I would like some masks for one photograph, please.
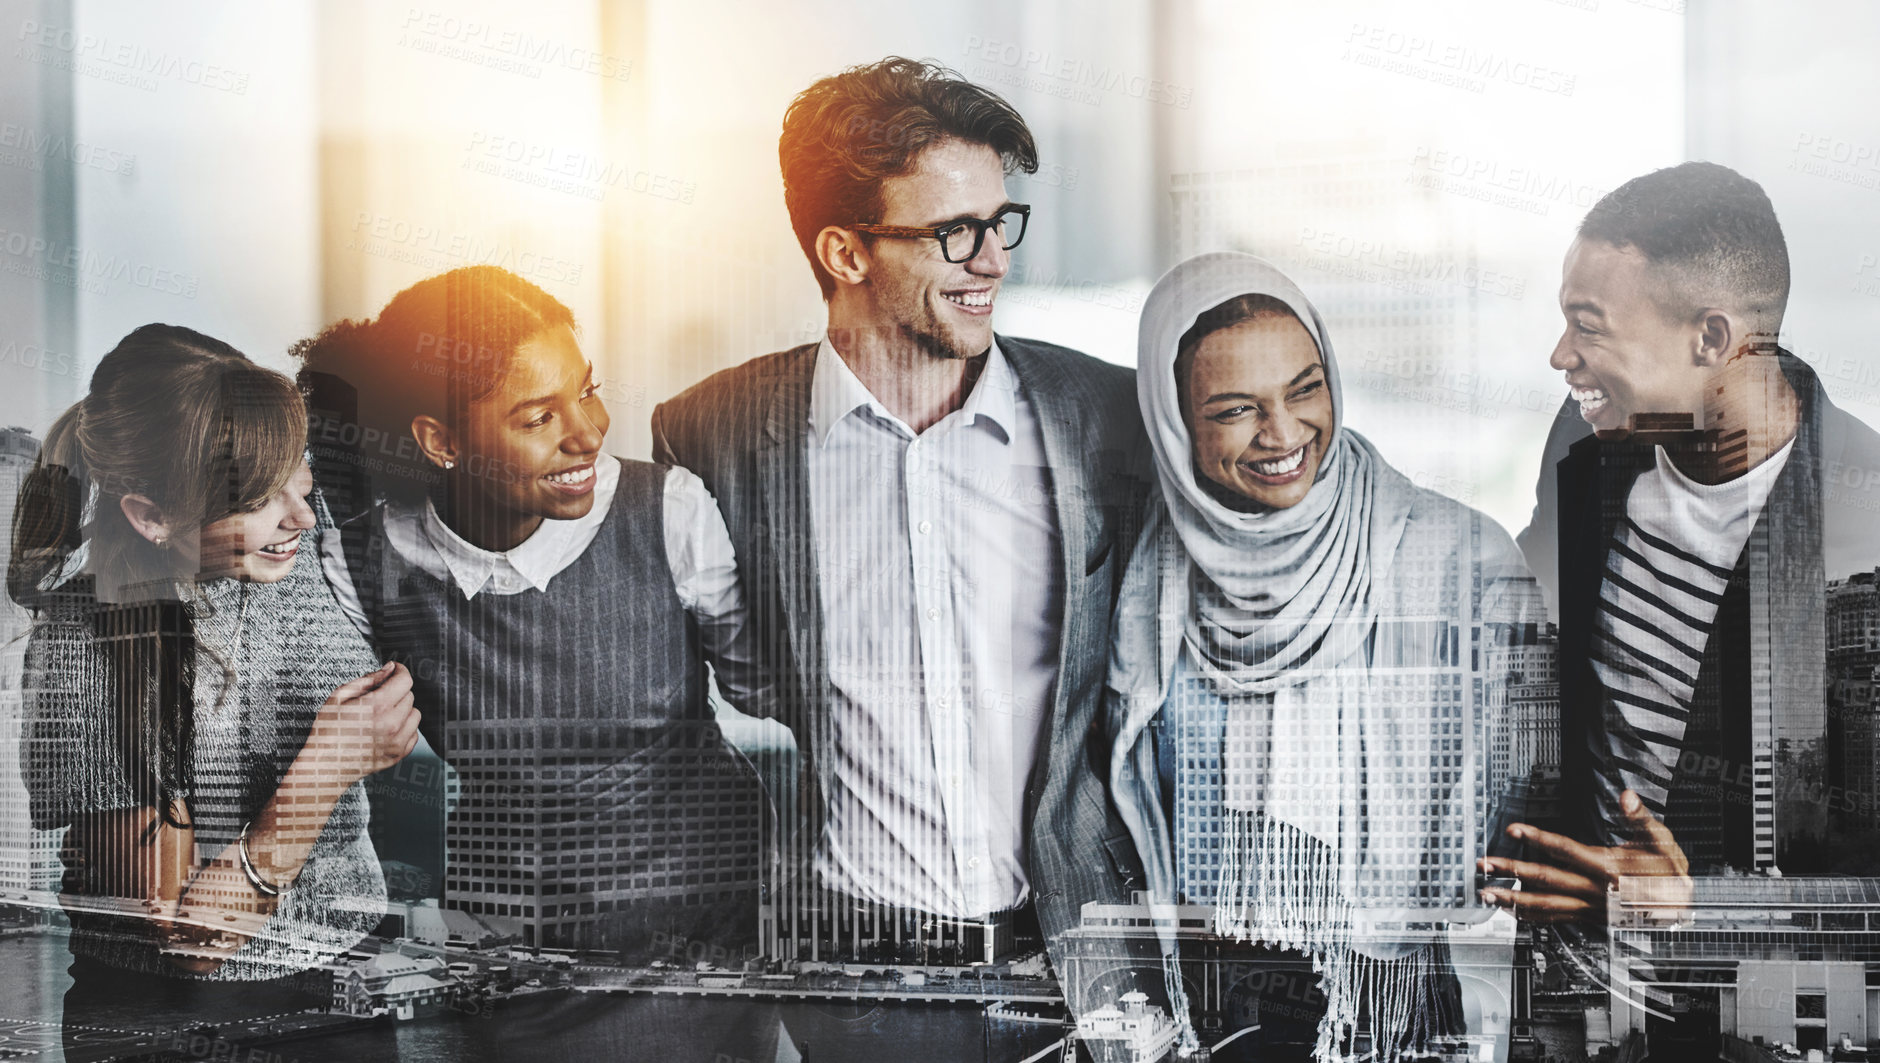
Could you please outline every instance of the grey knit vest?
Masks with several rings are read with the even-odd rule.
[[[518,929],[526,944],[621,951],[629,962],[698,948],[736,949],[755,922],[761,790],[750,763],[723,742],[709,705],[696,629],[675,591],[662,531],[665,466],[623,460],[614,500],[592,544],[545,589],[465,598],[461,590],[410,565],[377,534],[347,553],[381,651],[411,668],[425,737],[457,774],[455,809],[433,817],[444,835],[443,905]],[[381,839],[381,859],[398,860]]]

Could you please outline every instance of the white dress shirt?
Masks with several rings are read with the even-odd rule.
[[[677,597],[699,625],[702,646],[712,663],[720,691],[733,706],[756,715],[769,714],[770,684],[759,668],[732,547],[723,517],[703,481],[689,470],[673,466],[662,483],[664,544]],[[429,500],[419,507],[389,503],[384,524],[388,543],[407,563],[457,588],[468,601],[480,594],[510,595],[530,590],[546,591],[554,578],[580,557],[594,541],[612,505],[619,478],[619,460],[605,453],[597,459],[594,503],[588,514],[573,520],[545,520],[524,542],[507,551],[487,551],[465,541],[444,523]],[[339,531],[330,527],[320,538],[321,564],[344,613],[370,638],[371,632],[342,552]]]
[[[1028,895],[1025,855],[1025,791],[1052,700],[1058,660],[1063,592],[1059,563],[1060,540],[1040,422],[996,344],[963,407],[918,434],[876,400],[825,338],[818,353],[812,384],[807,461],[835,740],[826,824],[815,858],[822,884],[870,901],[965,918],[1018,906]]]

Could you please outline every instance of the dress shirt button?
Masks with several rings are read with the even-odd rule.
[[[937,697],[937,704],[942,708],[948,707],[950,699],[947,695],[943,694]]]
[[[967,865],[970,870],[975,870],[978,868],[980,861],[978,857],[969,858]]]
[[[927,520],[922,520],[917,527],[918,532],[923,535],[927,534],[932,530],[932,522]]]
[[[929,620],[937,620],[939,614],[937,608],[930,607],[926,612],[926,615]]]

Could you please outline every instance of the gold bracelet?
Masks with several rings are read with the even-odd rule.
[[[282,891],[282,887],[270,882],[262,877],[254,866],[249,855],[247,843],[249,830],[252,825],[252,820],[243,826],[238,839],[238,849],[240,864],[246,876],[255,889],[264,897],[277,897]]]

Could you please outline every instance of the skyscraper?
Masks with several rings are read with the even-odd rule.
[[[29,615],[4,595],[0,594],[0,894],[56,890],[60,871],[58,844],[63,832],[32,830],[26,787],[21,775],[19,730],[22,716],[22,665]],[[19,489],[37,456],[39,444],[24,428],[0,428],[0,528],[11,529]],[[0,552],[0,575],[4,575],[9,550]]]
[[[1827,784],[1840,800],[1831,803],[1843,819],[1853,817],[1870,824],[1880,795],[1880,729],[1875,726],[1876,680],[1880,678],[1880,570],[1856,573],[1827,584],[1828,724],[1829,748],[1835,752],[1830,761]]]

